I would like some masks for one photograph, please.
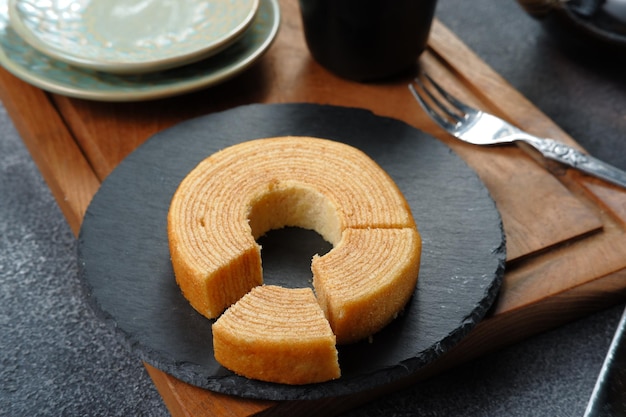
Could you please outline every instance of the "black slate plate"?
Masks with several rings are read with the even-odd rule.
[[[188,383],[219,392],[253,398],[277,400],[312,399],[350,394],[391,382],[411,374],[448,350],[467,334],[484,315],[496,297],[503,273],[505,257],[505,242],[500,216],[486,189],[475,173],[445,145],[403,122],[374,115],[366,110],[310,104],[274,104],[245,106],[187,121],[154,136],[125,159],[104,182],[88,208],[80,231],[78,253],[82,279],[95,309],[129,341],[142,360]],[[201,160],[223,147],[245,140],[282,135],[307,135],[343,141],[363,150],[378,162],[394,179],[410,204],[423,240],[422,264],[417,288],[403,315],[374,337],[371,341],[340,347],[341,378],[331,382],[301,386],[289,386],[250,380],[235,375],[221,367],[212,356],[211,322],[194,311],[182,296],[175,282],[170,262],[166,231],[166,217],[171,197],[179,183]],[[307,282],[310,274],[310,258],[315,252],[328,250],[327,246],[314,232],[286,229],[268,234],[263,254],[266,282],[297,286]]]

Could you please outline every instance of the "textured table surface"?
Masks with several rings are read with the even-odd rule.
[[[78,281],[74,236],[4,110],[0,111],[0,416],[62,415],[165,416],[168,412],[141,363],[94,315],[83,300]],[[529,416],[582,416],[623,306],[617,306],[474,361],[405,391],[400,392],[348,413],[349,416]],[[624,66],[614,59],[610,63],[561,50],[535,21],[525,15],[513,0],[494,2],[490,0],[440,0],[437,16],[492,67],[593,154],[626,170],[626,102]]]

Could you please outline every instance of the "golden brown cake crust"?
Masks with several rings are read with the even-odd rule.
[[[311,289],[307,288],[291,289],[274,286],[264,285],[255,288],[225,312],[213,326],[213,340],[216,360],[224,366],[245,377],[287,384],[302,384],[320,382],[338,378],[340,373],[334,335]]]
[[[420,264],[421,246],[420,237],[416,229],[410,228],[392,229],[347,229],[340,243],[324,256],[314,258],[312,263],[313,283],[320,303],[336,335],[339,344],[351,343],[366,338],[384,327],[397,316],[412,295],[416,284]]]
[[[254,288],[262,284],[261,254],[256,239],[271,229],[294,226],[315,230],[334,246],[330,253],[312,260],[313,283],[318,302],[339,343],[350,343],[374,334],[397,316],[412,294],[417,280],[421,250],[421,240],[407,202],[389,175],[360,150],[345,144],[324,139],[301,137],[282,137],[253,140],[232,146],[214,154],[200,163],[181,183],[173,198],[168,217],[168,232],[172,262],[178,284],[194,308],[207,317],[214,318]],[[232,350],[237,336],[232,332],[230,342],[218,329],[218,342]]]

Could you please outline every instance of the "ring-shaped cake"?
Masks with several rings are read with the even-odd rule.
[[[363,152],[351,146],[330,140],[306,137],[282,137],[252,140],[223,149],[204,160],[184,178],[173,197],[168,216],[168,234],[171,258],[177,282],[186,298],[196,310],[208,318],[219,318],[213,325],[215,358],[224,366],[243,376],[274,382],[301,384],[334,379],[340,375],[335,344],[351,343],[370,336],[384,327],[399,314],[413,293],[418,278],[421,250],[421,239],[407,202],[391,177]],[[290,289],[263,285],[261,249],[256,240],[267,231],[292,225],[314,230],[334,246],[329,252],[312,259],[313,289]]]

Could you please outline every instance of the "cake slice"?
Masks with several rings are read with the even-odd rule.
[[[311,289],[307,288],[295,289],[269,285],[263,285],[253,289],[225,312],[213,325],[213,341],[215,358],[220,364],[234,372],[245,377],[266,381],[289,384],[302,384],[326,381],[338,378],[340,373],[334,335]]]

